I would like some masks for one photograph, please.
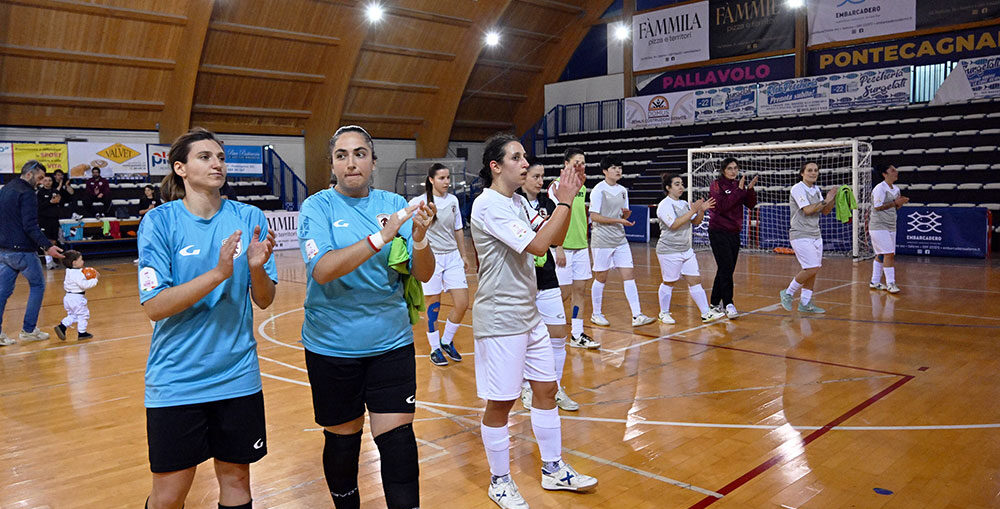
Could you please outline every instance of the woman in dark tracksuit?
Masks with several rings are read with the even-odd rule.
[[[709,186],[710,197],[715,200],[716,205],[709,218],[708,230],[710,243],[717,266],[710,302],[713,307],[724,312],[731,320],[739,315],[733,303],[733,276],[740,249],[740,234],[743,222],[743,206],[751,209],[757,205],[757,196],[754,187],[757,181],[756,175],[747,185],[744,176],[737,180],[739,173],[739,162],[734,158],[727,158],[722,161],[718,178]]]

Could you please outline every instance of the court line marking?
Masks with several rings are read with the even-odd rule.
[[[939,327],[970,328],[993,329],[1000,329],[1000,325],[972,324],[955,324],[924,322],[890,321],[871,319],[848,318],[822,315],[809,315],[808,319],[823,320],[842,321],[854,323],[865,323],[877,325],[901,325],[916,326]],[[761,316],[783,317],[788,316],[775,313],[757,313]],[[853,306],[846,303],[834,303],[838,305]],[[976,319],[981,317],[972,317]],[[857,306],[863,307],[861,304]]]
[[[40,352],[56,350],[60,349],[81,347],[89,345],[100,345],[104,343],[114,342],[141,337],[151,336],[152,332],[147,333],[127,336],[114,338],[89,340],[66,343],[55,338],[51,338],[47,340],[25,343],[21,340],[16,344],[36,344],[54,340],[65,344],[58,344],[55,346],[38,349],[9,353],[6,349],[15,345],[4,346],[4,350],[0,350],[0,359],[7,357],[12,357],[35,354]]]

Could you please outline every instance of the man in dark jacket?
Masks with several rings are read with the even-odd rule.
[[[46,169],[39,161],[32,160],[22,165],[21,176],[0,188],[0,346],[14,344],[14,340],[2,332],[2,317],[8,299],[12,293],[17,275],[22,272],[28,280],[30,289],[20,339],[28,341],[48,340],[49,334],[39,331],[36,325],[45,289],[45,278],[38,256],[39,248],[54,258],[63,258],[62,250],[46,238],[38,225],[38,205],[35,190],[36,183],[44,176]]]
[[[91,216],[99,218],[106,214],[109,209],[111,204],[110,187],[108,180],[102,177],[100,168],[94,167],[92,170],[92,177],[85,182],[85,189],[84,204],[88,212]],[[100,202],[101,206],[95,208],[95,202]]]

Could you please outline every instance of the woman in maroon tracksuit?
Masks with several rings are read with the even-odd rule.
[[[746,185],[745,176],[736,179],[739,174],[739,162],[734,158],[727,158],[722,161],[719,177],[710,185],[710,197],[714,199],[716,204],[709,218],[708,230],[710,243],[717,266],[710,302],[713,307],[724,312],[731,320],[739,315],[733,303],[733,276],[740,248],[740,234],[743,222],[743,207],[752,208],[758,203],[754,186],[757,180],[756,176]]]

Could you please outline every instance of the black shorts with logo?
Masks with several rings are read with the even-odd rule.
[[[210,458],[237,464],[249,464],[257,461],[267,454],[264,405],[262,391],[251,395],[203,403],[146,409],[148,446],[151,472],[164,473],[190,468]]]
[[[375,356],[356,358],[333,357],[305,351],[306,362],[311,389],[316,422],[321,426],[336,426],[363,416],[365,409],[373,413],[415,413],[415,350],[412,343]]]

